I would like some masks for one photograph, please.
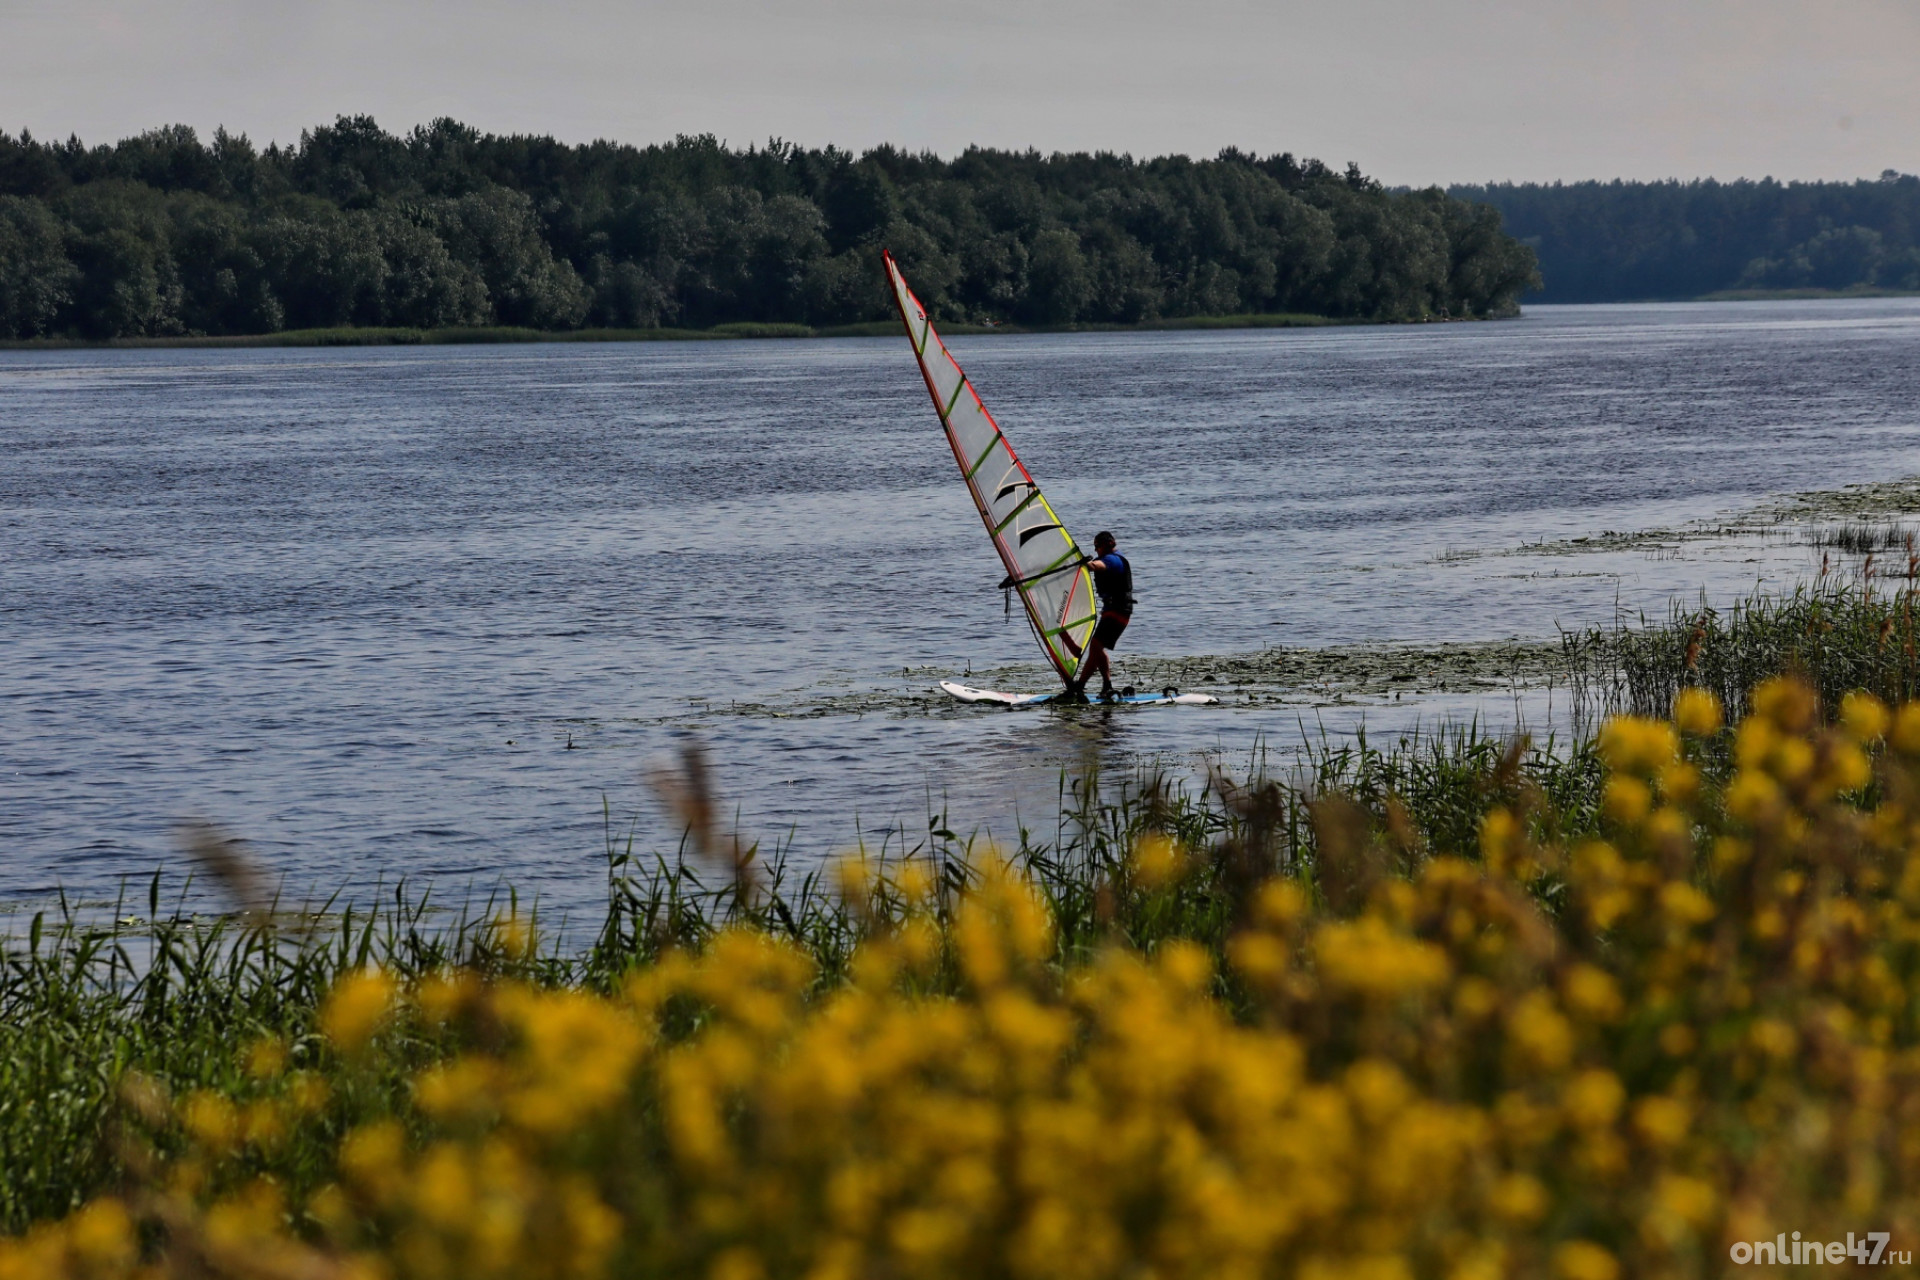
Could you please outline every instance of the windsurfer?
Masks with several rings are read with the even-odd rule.
[[[1100,616],[1080,666],[1080,678],[1069,684],[1069,693],[1081,694],[1092,673],[1097,671],[1102,679],[1101,699],[1110,699],[1114,692],[1107,653],[1115,646],[1128,624],[1134,603],[1130,562],[1116,550],[1116,539],[1110,531],[1100,531],[1094,538],[1095,555],[1086,561],[1101,601]]]

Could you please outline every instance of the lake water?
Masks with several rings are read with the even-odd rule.
[[[180,862],[169,831],[182,815],[206,815],[247,838],[296,894],[409,877],[455,888],[508,881],[549,903],[591,910],[602,892],[602,801],[642,847],[671,850],[676,835],[642,777],[690,733],[709,746],[719,788],[749,834],[789,839],[799,859],[925,827],[930,803],[959,827],[1050,826],[1060,770],[1245,760],[1259,741],[1284,751],[1303,728],[1549,713],[1534,695],[1426,696],[1370,704],[1281,690],[1211,708],[1008,712],[925,697],[938,677],[988,669],[1035,692],[1049,687],[1024,624],[1004,619],[997,565],[959,481],[904,339],[359,349],[0,352],[0,902],[109,894],[120,878]],[[1791,494],[1920,473],[1920,299],[1807,303],[1534,308],[1516,322],[1409,327],[959,338],[950,344],[1062,516],[1082,538],[1110,526],[1136,564],[1140,609],[1118,655],[1121,680],[1142,655],[1222,655],[1291,647],[1532,637],[1795,580],[1820,558],[1796,538],[1577,545],[1575,538],[1707,521]]]

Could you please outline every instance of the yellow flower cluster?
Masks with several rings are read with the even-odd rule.
[[[1332,915],[1302,881],[1269,881],[1246,902],[1223,962],[1185,941],[1062,965],[1047,909],[1015,873],[994,868],[944,920],[918,880],[921,908],[873,931],[844,984],[821,990],[812,961],[791,945],[742,929],[639,970],[621,991],[598,995],[447,976],[401,991],[375,973],[346,979],[320,1018],[349,1066],[390,1026],[436,1029],[461,1051],[416,1072],[402,1113],[346,1131],[323,1189],[292,1205],[271,1173],[233,1174],[290,1127],[329,1122],[271,1044],[252,1052],[265,1102],[196,1096],[163,1108],[186,1148],[131,1195],[101,1200],[0,1249],[0,1278],[177,1276],[500,1277],[686,1276],[720,1280],[952,1277],[1286,1277],[1292,1280],[1536,1277],[1582,1280],[1721,1275],[1731,1244],[1798,1230],[1824,1240],[1891,1230],[1897,1248],[1920,1230],[1920,712],[1852,697],[1830,730],[1801,686],[1772,682],[1730,737],[1731,780],[1711,783],[1721,709],[1703,694],[1683,695],[1672,722],[1618,719],[1604,730],[1606,838],[1552,847],[1521,814],[1493,812],[1478,847],[1376,883],[1354,915]],[[1130,874],[1152,892],[1177,881],[1193,855],[1151,836]]]

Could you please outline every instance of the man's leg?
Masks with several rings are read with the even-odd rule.
[[[1081,674],[1075,685],[1076,691],[1083,691],[1091,675],[1096,672],[1102,677],[1103,688],[1110,689],[1112,685],[1106,648],[1096,634],[1089,644],[1080,668]]]
[[[1113,689],[1107,650],[1104,646],[1097,646],[1095,652],[1090,655],[1102,679],[1102,689],[1103,695],[1111,693]]]
[[[1111,679],[1106,676],[1106,661],[1105,650],[1097,635],[1090,640],[1079,668],[1078,678],[1069,683],[1069,691],[1076,693],[1083,692],[1088,679],[1093,671],[1100,671],[1109,684]]]

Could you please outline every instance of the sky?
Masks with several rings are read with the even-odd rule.
[[[1211,155],[1228,146],[1349,163],[1390,184],[1673,177],[1847,179],[1920,170],[1920,0],[1180,0],[947,0],[757,0],[331,0],[0,0],[0,129],[99,143],[172,122],[285,143],[341,114],[369,114],[397,134],[444,114],[484,130],[645,143],[710,132],[739,147],[775,138],[861,150],[882,142],[949,155],[971,146]]]

